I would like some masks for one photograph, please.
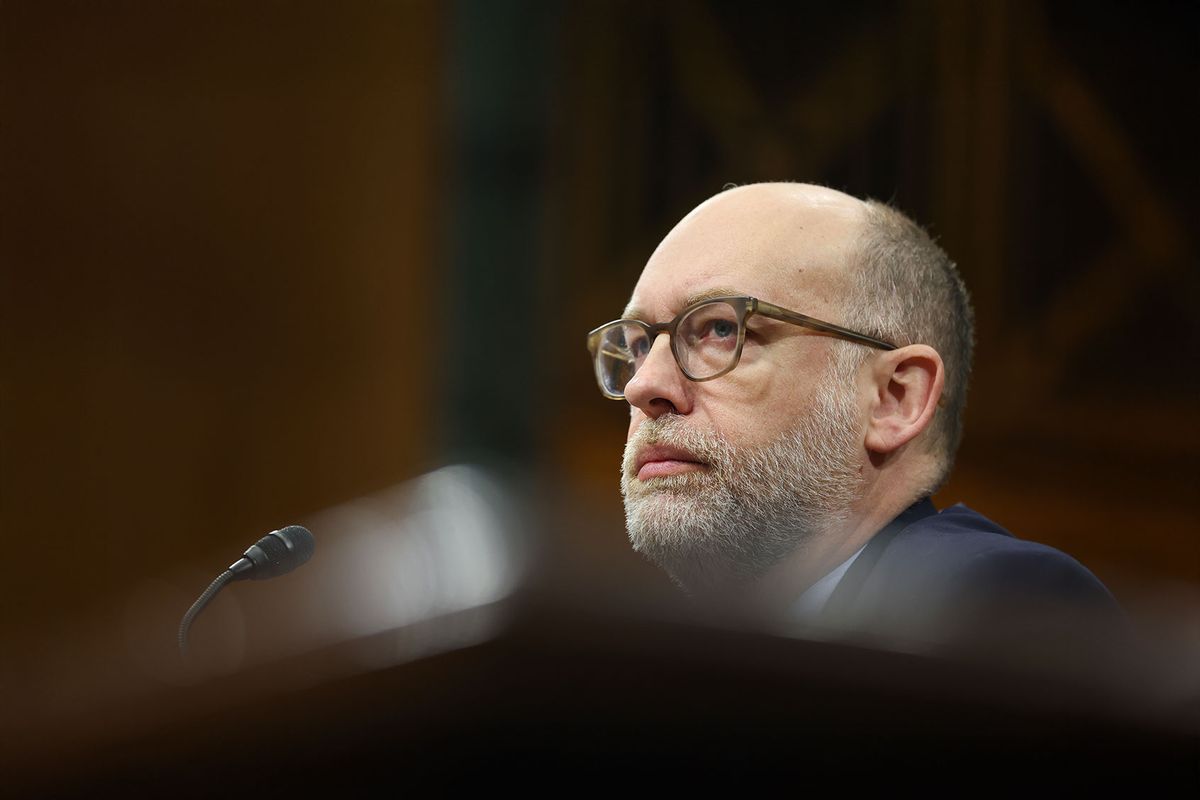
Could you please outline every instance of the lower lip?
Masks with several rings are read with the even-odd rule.
[[[653,461],[643,464],[638,473],[639,480],[646,480],[652,478],[678,474],[702,469],[703,465],[697,462],[672,460],[664,460],[660,461]]]

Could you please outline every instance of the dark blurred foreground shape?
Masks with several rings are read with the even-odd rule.
[[[362,663],[388,661],[420,630],[391,631],[160,698],[155,704],[118,709],[121,732],[38,750],[27,741],[7,750],[6,789],[22,796],[90,796],[119,791],[144,796],[307,796],[324,793],[545,789],[570,793],[601,788],[628,791],[651,787],[713,788],[716,780],[744,788],[785,779],[790,787],[913,788],[938,792],[1130,790],[1187,796],[1200,786],[1200,707],[1146,703],[1154,692],[1118,692],[1079,678],[827,643],[791,640],[567,602],[533,603],[526,600],[478,609],[438,622],[444,630],[502,623],[485,641],[404,665],[362,671]]]
[[[967,630],[945,629],[916,638],[911,631],[782,625],[742,614],[733,605],[705,605],[551,562],[553,550],[538,546],[564,522],[543,517],[537,493],[510,472],[458,464],[305,521],[324,536],[311,562],[272,581],[231,584],[197,620],[186,660],[176,649],[170,593],[137,597],[128,611],[124,638],[71,649],[83,659],[72,671],[30,682],[26,696],[10,692],[0,724],[0,766],[8,789],[22,796],[90,796],[109,791],[196,796],[419,789],[436,791],[629,780],[686,787],[717,779],[757,782],[786,776],[818,783],[842,780],[848,770],[873,787],[906,780],[946,790],[989,774],[988,788],[1126,786],[1139,789],[1195,785],[1200,776],[1200,674],[1196,652],[1185,639],[1156,640],[1103,610],[1050,605],[993,610]]]

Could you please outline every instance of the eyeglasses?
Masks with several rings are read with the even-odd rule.
[[[588,348],[592,355],[596,376],[601,392],[610,399],[624,399],[625,388],[644,362],[657,336],[663,332],[668,333],[674,358],[683,374],[690,380],[698,382],[714,379],[731,371],[738,364],[744,344],[747,319],[754,314],[805,327],[827,335],[884,350],[897,349],[891,343],[764,302],[750,296],[732,296],[709,299],[690,305],[668,323],[652,324],[636,319],[621,319],[603,325],[588,333]]]

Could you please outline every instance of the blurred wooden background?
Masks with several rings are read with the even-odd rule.
[[[651,582],[663,579],[627,550],[616,479],[627,411],[596,393],[583,345],[585,331],[618,313],[654,245],[685,212],[728,182],[799,179],[893,201],[931,229],[961,266],[979,309],[979,351],[958,472],[938,501],[964,501],[1026,537],[1067,549],[1125,596],[1192,594],[1200,584],[1196,455],[1200,446],[1197,293],[1197,12],[1183,4],[912,1],[831,4],[696,2],[187,2],[29,2],[0,3],[0,509],[5,637],[51,635],[181,562],[223,565],[264,532],[459,458],[500,457],[536,476],[555,548],[567,562]]]

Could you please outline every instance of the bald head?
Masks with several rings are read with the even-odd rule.
[[[790,212],[803,213],[817,212],[846,221],[853,222],[861,219],[866,207],[863,201],[839,191],[814,184],[776,182],[754,184],[730,188],[712,197],[700,205],[684,218],[683,223],[698,215],[707,214],[719,209],[731,214],[737,214],[740,209],[756,214],[785,215]]]
[[[649,260],[631,300],[630,310],[642,310],[642,297],[669,283],[676,286],[682,299],[718,284],[780,304],[803,308],[808,313],[835,311],[848,283],[850,267],[858,262],[854,256],[866,217],[867,206],[862,201],[835,190],[809,184],[763,183],[730,189],[709,199],[686,216],[665,238]]]

